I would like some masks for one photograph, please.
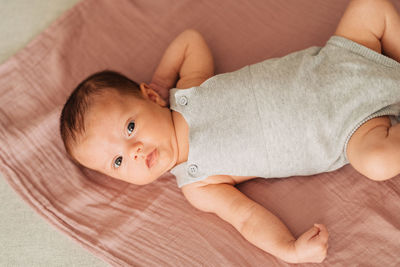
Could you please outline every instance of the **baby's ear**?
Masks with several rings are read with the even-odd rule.
[[[144,98],[153,102],[163,107],[166,107],[167,105],[166,101],[162,99],[160,95],[148,85],[145,83],[141,83],[140,85],[140,89]]]

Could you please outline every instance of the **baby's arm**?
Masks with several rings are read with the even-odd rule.
[[[315,225],[310,229],[304,233],[296,240],[282,221],[262,206],[248,198],[231,184],[206,184],[198,182],[183,187],[182,190],[185,196],[192,205],[201,210],[207,212],[212,212],[231,224],[251,243],[269,253],[287,262],[293,263],[308,262],[321,262],[325,259],[327,249],[328,233],[324,225]]]
[[[150,87],[161,89],[163,90],[171,88],[175,86],[178,88],[187,88],[200,85],[205,80],[214,75],[214,67],[212,54],[201,34],[195,30],[189,29],[191,30],[186,30],[176,37],[167,48],[153,76]]]

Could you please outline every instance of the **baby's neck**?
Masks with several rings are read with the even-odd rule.
[[[176,164],[177,165],[181,163],[186,162],[188,158],[189,146],[189,128],[187,123],[183,116],[178,112],[172,110],[172,119],[174,123],[175,130],[178,149],[178,158]]]

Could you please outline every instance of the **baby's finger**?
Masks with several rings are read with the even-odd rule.
[[[321,242],[326,243],[328,241],[329,235],[327,228],[326,229],[325,225],[321,224],[316,224],[313,226],[318,227],[319,231],[318,236],[318,238]]]
[[[318,227],[314,226],[307,231],[302,234],[300,238],[302,239],[309,240],[318,235],[319,231],[320,231]]]
[[[318,223],[314,224],[314,226],[318,228],[322,231],[326,231],[327,233],[327,229],[325,225],[323,224],[316,224]]]

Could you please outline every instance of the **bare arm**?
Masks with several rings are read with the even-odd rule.
[[[205,185],[199,182],[183,186],[182,190],[185,196],[192,205],[201,210],[207,212],[212,212],[231,224],[251,243],[269,253],[285,261],[293,263],[306,262],[322,262],[326,255],[328,234],[326,228],[322,225],[316,225],[302,235],[296,240],[281,220],[262,206],[248,198],[231,184],[211,184]]]
[[[176,88],[187,88],[200,85],[205,80],[214,75],[214,67],[212,54],[201,34],[195,30],[190,29],[183,32],[173,40],[166,50],[153,76],[150,87],[162,89],[168,89],[174,87],[176,83]]]

